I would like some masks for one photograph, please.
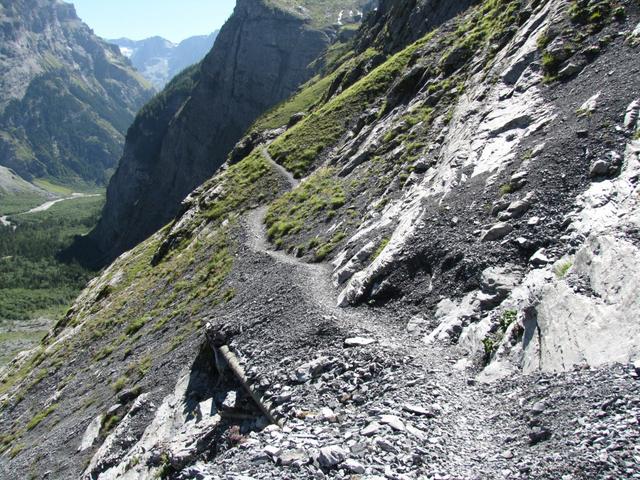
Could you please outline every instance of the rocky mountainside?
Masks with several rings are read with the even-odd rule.
[[[316,63],[320,73],[288,100],[259,118],[219,172],[193,191],[169,224],[117,259],[91,283],[38,349],[16,358],[1,376],[0,472],[12,479],[17,471],[54,478],[411,479],[632,479],[640,472],[640,345],[637,318],[640,270],[640,76],[640,6],[636,1],[554,0],[483,0],[451,11],[449,2],[403,0],[382,3],[353,39],[331,45]],[[384,40],[401,18],[412,19],[402,39]]]
[[[211,34],[190,37],[176,44],[158,36],[136,41],[125,38],[107,41],[118,46],[123,55],[129,58],[135,68],[158,90],[162,90],[172,78],[188,67],[201,61],[211,49],[218,34],[218,30]]]
[[[343,7],[371,3],[363,0],[340,2],[341,8],[335,6],[332,17],[324,18],[329,7],[310,0],[308,12],[289,12],[287,3],[258,0],[243,0],[238,2],[232,16],[219,33],[214,47],[201,64],[192,90],[176,93],[175,84],[179,78],[142,110],[128,134],[123,157],[108,189],[106,205],[99,226],[75,248],[75,256],[89,259],[101,266],[146,238],[169,221],[179,210],[181,201],[196,187],[212,175],[224,162],[229,152],[245,131],[259,115],[288,97],[303,83],[311,77],[314,71],[310,64],[325,50],[341,29],[338,24]],[[145,129],[147,117],[157,125],[151,129]],[[158,122],[158,115],[148,113],[161,109],[163,121]],[[186,71],[181,78],[191,75],[196,71]]]
[[[72,5],[57,0],[17,1],[3,1],[0,6],[0,164],[13,170],[26,180],[45,177],[67,182],[84,182],[105,184],[114,170],[124,142],[124,135],[136,112],[150,97],[151,89],[129,65],[116,47],[107,44],[95,36],[89,28],[79,20]]]

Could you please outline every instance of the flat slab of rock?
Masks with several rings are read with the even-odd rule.
[[[395,415],[382,415],[380,421],[383,424],[389,425],[393,429],[397,431],[405,431],[405,425],[403,421],[399,417]]]
[[[359,337],[355,337],[351,338],[345,339],[344,344],[345,347],[358,347],[367,346],[372,344],[376,342],[376,340],[371,338]]]
[[[417,405],[409,404],[407,404],[403,406],[403,410],[413,414],[425,416],[429,417],[433,417],[436,415],[433,411]]]
[[[513,229],[513,226],[511,224],[504,222],[499,222],[491,227],[482,235],[481,240],[483,242],[500,240],[510,233]]]

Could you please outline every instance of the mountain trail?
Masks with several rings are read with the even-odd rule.
[[[337,306],[338,293],[331,280],[331,266],[325,263],[311,264],[273,248],[269,241],[264,222],[268,207],[264,206],[249,212],[244,222],[247,232],[247,247],[256,253],[268,255],[278,264],[289,267],[282,275],[290,275],[290,266],[294,267],[294,277],[291,281],[299,286],[307,300],[326,316],[349,331],[357,330],[362,340],[376,340],[368,348],[382,349],[400,358],[410,359],[403,368],[405,374],[397,375],[402,382],[396,385],[396,398],[411,399],[411,404],[421,405],[432,402],[435,389],[438,401],[436,407],[445,427],[429,434],[428,442],[438,445],[441,441],[444,461],[450,471],[467,478],[478,473],[478,464],[485,464],[488,458],[498,456],[505,446],[498,444],[498,434],[496,420],[496,407],[502,400],[489,395],[476,387],[468,385],[468,380],[463,371],[454,368],[450,349],[447,353],[442,347],[425,344],[422,335],[413,335],[386,310],[363,307],[350,307],[344,308]],[[285,169],[275,162],[263,146],[262,153],[293,189],[300,183]],[[396,404],[392,409],[402,410],[404,405]]]

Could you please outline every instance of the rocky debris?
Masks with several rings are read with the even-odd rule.
[[[483,242],[487,242],[499,240],[503,238],[513,231],[513,227],[511,224],[504,222],[500,222],[495,224],[483,233],[480,240]]]
[[[506,221],[512,219],[517,219],[521,217],[528,211],[535,200],[535,193],[529,192],[523,199],[515,201],[510,203],[505,210],[498,215],[498,219],[502,221]]]

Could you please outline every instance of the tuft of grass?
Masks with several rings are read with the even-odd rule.
[[[19,444],[18,444],[11,448],[8,454],[11,459],[15,458],[16,456],[26,448],[26,445],[23,443]]]
[[[554,269],[555,274],[558,279],[562,279],[565,278],[568,272],[571,268],[573,266],[573,262],[569,260],[567,261],[566,261],[556,265]]]
[[[45,419],[54,412],[58,408],[59,404],[55,403],[44,410],[37,414],[27,423],[26,428],[28,431],[32,430],[37,426]]]
[[[514,188],[513,184],[509,183],[506,183],[501,186],[500,186],[499,190],[500,196],[504,196],[506,195],[514,192]]]
[[[112,385],[112,389],[113,389],[115,393],[117,393],[121,391],[125,388],[129,381],[129,378],[126,376],[120,376]]]
[[[318,248],[315,252],[315,260],[319,262],[323,261],[338,245],[346,237],[346,233],[340,232],[334,235],[327,243]]]
[[[376,249],[372,255],[371,260],[372,262],[377,258],[379,257],[389,243],[390,239],[389,238],[385,238],[381,240]]]
[[[504,333],[512,323],[516,320],[518,311],[513,309],[508,309],[503,312],[499,320],[500,329]]]

